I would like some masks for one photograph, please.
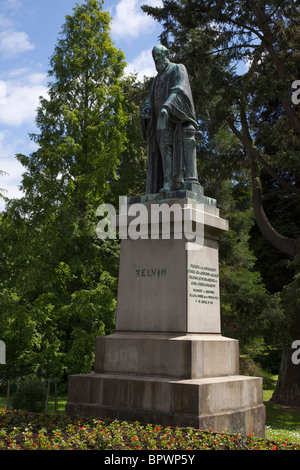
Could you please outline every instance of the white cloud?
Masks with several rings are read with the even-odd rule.
[[[4,171],[9,174],[0,177],[0,188],[5,189],[4,196],[11,198],[19,198],[22,194],[19,187],[24,169],[14,156],[18,153],[30,154],[36,148],[36,144],[30,140],[28,133],[35,130],[34,121],[36,114],[36,110],[39,104],[39,96],[47,97],[48,90],[46,86],[47,75],[25,68],[10,70],[6,74],[7,80],[4,82],[6,95],[0,103],[0,125],[6,129],[0,132],[0,170]],[[5,206],[4,200],[0,198],[0,211],[4,210]],[[24,129],[21,124],[25,124]]]
[[[20,9],[22,5],[19,0],[2,0],[0,7],[0,51],[1,57],[5,59],[18,56],[21,53],[29,51],[35,48],[34,44],[31,43],[28,35],[25,31],[17,31],[15,21],[12,19],[15,12]]]
[[[128,64],[125,70],[125,74],[137,74],[138,79],[143,80],[144,76],[149,77],[153,77],[156,73],[156,72],[152,56],[152,48],[143,51],[132,61]]]
[[[24,68],[19,68],[10,70],[7,72],[7,76],[10,78],[19,77],[17,76],[25,76],[30,70],[26,67],[22,67]]]
[[[0,170],[5,172],[6,174],[0,176],[0,188],[5,191],[1,191],[6,198],[17,198],[21,197],[22,193],[19,188],[22,176],[25,170],[15,157],[15,154],[19,152],[20,148],[24,149],[25,147],[29,149],[32,146],[30,145],[27,138],[27,142],[14,138],[10,131],[6,130],[0,132]],[[0,212],[5,208],[5,203],[3,199],[0,199]]]
[[[1,30],[8,29],[12,28],[13,27],[13,23],[7,16],[2,13],[0,13],[0,26]]]
[[[6,86],[5,82],[0,80],[0,105],[4,105],[6,102]]]
[[[0,188],[5,191],[1,191],[5,197],[12,198],[17,198],[21,197],[22,193],[19,188],[20,182],[22,178],[22,174],[25,172],[25,168],[18,162],[16,158],[13,159],[0,159],[0,165],[1,171],[5,171],[5,175],[1,176],[0,184]]]
[[[25,123],[33,123],[36,116],[36,111],[39,104],[39,97],[42,96],[47,97],[46,75],[38,72],[27,71],[26,69],[18,69],[9,73],[9,77],[5,84],[6,95],[3,100],[3,104],[0,105],[0,124],[7,126],[20,126]]]
[[[12,30],[7,30],[0,33],[0,50],[2,57],[6,58],[18,55],[18,54],[34,49],[34,45],[30,43],[28,35],[24,32],[20,32]]]
[[[140,34],[151,33],[155,27],[155,20],[154,20],[142,11],[140,7],[146,2],[138,0],[120,0],[117,5],[111,28],[112,35],[117,38],[130,39],[137,38]],[[152,6],[161,6],[162,2],[159,0],[151,0],[146,3]]]
[[[21,2],[18,0],[3,0],[2,7],[2,9],[7,10],[18,10],[21,6]]]
[[[24,86],[22,87],[15,87],[11,89],[7,88],[8,93],[4,104],[0,110],[0,122],[5,125],[12,126],[20,126],[25,122],[34,121],[35,114],[39,101],[39,97],[43,92],[43,88],[39,86]]]

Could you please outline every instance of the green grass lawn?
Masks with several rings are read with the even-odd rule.
[[[286,438],[291,441],[300,443],[300,407],[292,407],[276,405],[269,403],[273,390],[264,390],[264,401],[266,408],[266,438],[276,440],[277,438],[282,439]]]

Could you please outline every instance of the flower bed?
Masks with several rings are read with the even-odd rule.
[[[132,423],[107,420],[84,418],[73,419],[62,415],[47,415],[28,413],[20,411],[8,412],[3,408],[0,412],[0,450],[167,450],[171,451],[178,450],[300,450],[300,445],[286,440],[271,441],[264,439],[258,439],[251,435],[244,437],[236,434],[208,432],[191,428],[165,427],[149,424],[144,426],[137,422]]]

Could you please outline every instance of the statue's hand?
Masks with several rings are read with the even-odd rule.
[[[157,130],[161,130],[165,129],[168,118],[168,111],[164,108],[162,108],[160,114],[158,118],[157,129]]]
[[[151,107],[148,105],[147,105],[143,107],[141,111],[141,117],[144,119],[150,119],[151,117]]]

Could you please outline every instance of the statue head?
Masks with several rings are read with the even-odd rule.
[[[164,46],[160,45],[153,47],[152,53],[153,59],[154,60],[156,69],[158,73],[161,73],[165,71],[170,63],[170,59],[169,58],[170,54],[168,49]]]

